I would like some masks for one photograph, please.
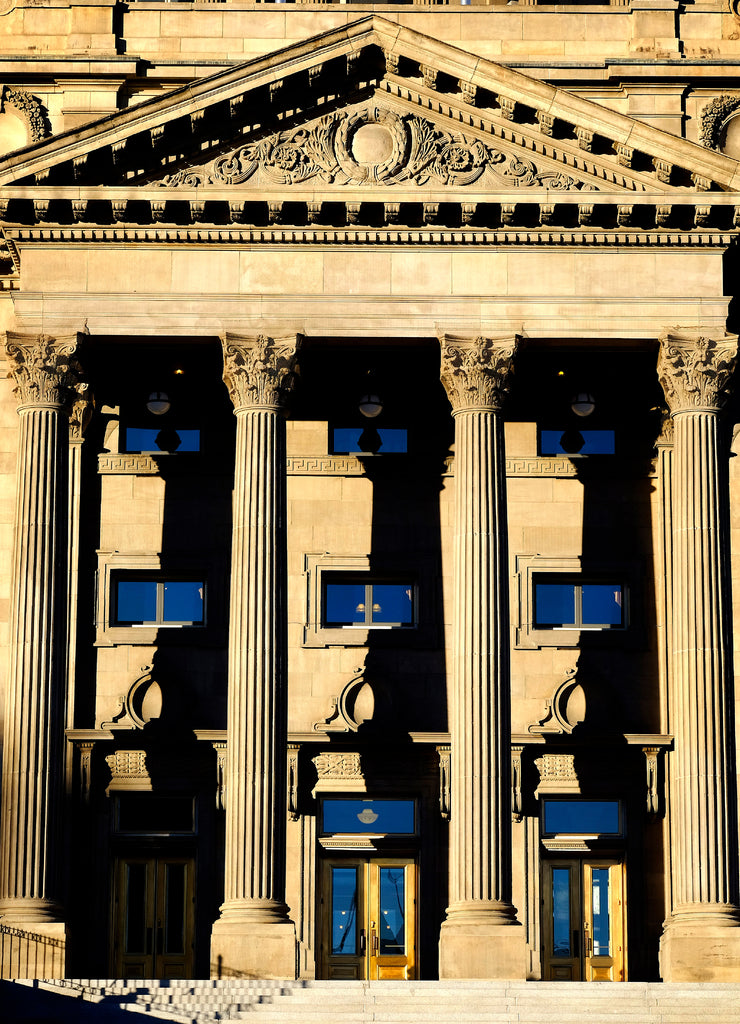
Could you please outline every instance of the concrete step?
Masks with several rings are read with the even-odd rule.
[[[214,1024],[257,1017],[268,1024],[367,1024],[617,1024],[740,1024],[740,985],[695,985],[505,982],[276,982],[242,979],[216,981],[130,982],[100,979],[79,979],[68,982],[28,982],[25,991],[32,996],[56,997],[54,1013],[43,1017],[44,1021],[77,1023],[88,1018],[79,1012],[83,1004],[100,1013],[100,1021],[136,1020],[168,1021],[172,1024]],[[39,1020],[39,1016],[15,1016],[12,1021]],[[22,991],[22,984],[10,987]]]

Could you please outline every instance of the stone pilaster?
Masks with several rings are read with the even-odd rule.
[[[524,935],[511,900],[510,692],[507,528],[502,404],[509,385],[518,339],[466,338],[442,335],[442,381],[452,406],[455,423],[455,518],[454,563],[455,584],[450,701],[451,755],[450,900],[440,939],[440,976],[446,978],[524,978],[525,969]]]
[[[669,727],[674,737],[674,749],[669,759],[670,854],[672,902],[661,943],[661,974],[665,981],[737,981],[740,976],[740,913],[738,909],[738,852],[732,693],[729,588],[729,549],[723,505],[726,500],[726,467],[719,436],[719,414],[736,361],[737,337],[728,335],[718,339],[676,331],[662,337],[657,371],[674,421],[674,438],[671,506],[673,555],[671,651],[669,661]]]
[[[63,940],[59,855],[66,651],[68,424],[69,409],[81,385],[76,357],[77,335],[55,338],[7,333],[5,348],[18,399],[19,427],[13,567],[9,637],[10,659],[5,710],[0,847],[0,915],[4,924]]]
[[[295,335],[277,338],[227,335],[223,338],[224,378],[238,418],[233,507],[227,737],[225,894],[220,917],[213,927],[211,971],[225,977],[295,978],[296,934],[285,901],[286,752],[287,748],[285,424],[280,412],[294,379],[294,363],[299,339]]]

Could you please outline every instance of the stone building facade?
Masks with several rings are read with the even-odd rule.
[[[518,978],[560,980],[740,980],[734,630],[739,472],[733,460],[740,192],[740,20],[732,3],[635,0],[610,4],[346,4],[81,0],[2,0],[0,7],[0,308],[5,370],[0,386],[0,634],[4,697],[0,859],[0,973],[6,977]]]

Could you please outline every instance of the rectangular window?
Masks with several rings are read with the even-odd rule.
[[[156,427],[124,427],[124,451],[132,453],[185,452],[200,452],[200,429],[184,429],[158,426]]]
[[[411,835],[415,834],[415,800],[367,799],[324,799],[322,807],[322,830],[324,834],[345,833],[400,834]]]
[[[541,629],[615,629],[624,628],[626,624],[626,587],[620,583],[601,581],[570,580],[551,576],[542,576],[534,581],[534,613],[535,627]]]
[[[407,430],[403,428],[375,427],[371,425],[367,427],[335,427],[332,431],[332,451],[336,454],[368,454],[407,453]],[[374,431],[373,438],[362,437],[369,430]]]
[[[415,585],[409,582],[370,582],[356,578],[352,580],[344,579],[340,581],[335,579],[324,582],[323,605],[323,627],[328,628],[409,628],[415,626]]]
[[[621,835],[623,830],[621,821],[620,804],[619,800],[587,800],[545,799],[543,810],[543,834],[547,836],[562,834]]]
[[[122,577],[114,580],[115,624],[131,626],[190,626],[203,625],[205,621],[205,584],[203,580],[165,580],[150,578]]]
[[[566,430],[558,429],[540,429],[540,455],[572,455],[615,454],[615,431],[607,429],[587,430],[580,430],[574,428]]]

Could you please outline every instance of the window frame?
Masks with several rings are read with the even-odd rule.
[[[305,599],[304,612],[303,647],[366,647],[371,636],[373,645],[421,648],[436,648],[439,644],[439,632],[442,626],[428,610],[434,607],[438,573],[435,561],[428,556],[417,557],[410,561],[405,560],[399,572],[398,565],[371,565],[370,555],[348,555],[323,552],[304,554]],[[345,574],[347,582],[356,581],[366,575],[369,582],[411,582],[414,587],[414,625],[386,628],[382,624],[367,627],[364,623],[349,627],[325,625],[323,615],[325,584],[327,580],[335,581]]]
[[[165,570],[162,565],[162,556],[158,553],[137,553],[113,551],[98,551],[98,568],[96,576],[96,633],[95,646],[139,645],[148,646],[163,642],[168,635],[176,643],[209,643],[215,641],[214,630],[222,610],[221,595],[214,595],[209,573],[201,560],[178,559],[176,566]],[[202,623],[192,624],[151,624],[119,623],[116,618],[116,605],[115,584],[120,578],[143,579],[148,578],[165,581],[172,579],[203,581],[204,590],[204,618]],[[214,597],[219,607],[214,610]]]
[[[418,624],[418,586],[412,577],[380,577],[370,572],[355,576],[348,573],[324,573],[322,581],[322,604],[321,615],[322,627],[325,629],[404,630],[416,629]],[[408,624],[403,623],[377,622],[373,620],[373,587],[394,584],[411,588],[412,622]],[[327,601],[327,588],[332,585],[364,586],[365,619],[362,623],[344,623],[326,619],[325,612]]]
[[[578,630],[579,632],[624,631],[629,627],[629,588],[621,577],[614,577],[601,575],[568,573],[560,575],[556,573],[535,573],[532,582],[533,587],[534,627],[538,630]],[[609,623],[583,623],[583,588],[590,585],[608,585],[620,588],[622,598],[621,611],[621,622],[617,625]],[[566,585],[573,588],[574,604],[574,623],[544,623],[538,620],[537,603],[537,587],[542,584]]]
[[[113,613],[113,625],[118,628],[205,628],[207,624],[207,593],[206,580],[202,574],[196,579],[189,575],[178,574],[140,573],[122,570],[116,572],[111,579],[113,590],[111,597],[111,605]],[[201,621],[168,619],[164,619],[165,590],[169,583],[185,582],[200,583],[203,589],[202,600],[203,614]],[[155,619],[139,621],[118,619],[118,606],[119,602],[118,587],[122,582],[151,583],[155,584]]]
[[[547,647],[574,648],[589,642],[602,646],[617,645],[622,648],[636,648],[642,641],[644,633],[639,589],[640,567],[637,562],[631,561],[589,563],[586,568],[580,556],[516,555],[515,562],[513,601],[515,614],[514,645],[516,649],[538,649]],[[620,581],[623,597],[623,623],[622,627],[604,626],[538,626],[536,617],[535,582],[546,582],[549,576],[554,583],[565,579],[581,584]]]

